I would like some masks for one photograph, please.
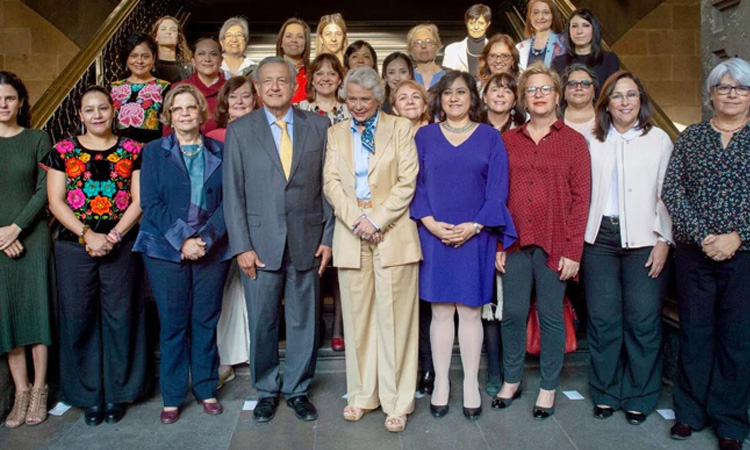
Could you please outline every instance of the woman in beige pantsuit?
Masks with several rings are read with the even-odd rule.
[[[409,205],[414,194],[418,169],[417,155],[409,120],[390,116],[379,110],[385,96],[382,81],[375,71],[367,66],[348,72],[342,90],[352,118],[329,128],[327,154],[324,169],[324,193],[335,211],[336,221],[333,242],[333,262],[338,269],[345,332],[348,403],[343,412],[345,420],[358,421],[366,413],[380,406],[387,417],[384,425],[389,432],[400,432],[406,427],[406,415],[413,411],[416,386],[418,333],[418,265],[421,253],[416,225],[409,217]]]

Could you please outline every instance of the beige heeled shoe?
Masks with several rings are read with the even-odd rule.
[[[28,410],[26,414],[25,423],[28,425],[38,425],[47,419],[47,408],[48,386],[45,385],[43,388],[31,388],[31,396]]]
[[[14,403],[13,407],[5,422],[5,426],[8,428],[15,428],[25,423],[27,413],[31,396],[31,385],[27,391],[16,391]]]
[[[386,430],[393,433],[396,433],[404,431],[406,425],[407,419],[407,415],[399,415],[397,416],[389,416],[386,418],[385,425]]]

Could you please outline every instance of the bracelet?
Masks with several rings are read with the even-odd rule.
[[[114,234],[118,241],[119,242],[121,242],[123,238],[123,234],[115,227],[109,232]]]
[[[475,231],[475,234],[480,234],[481,230],[479,224],[475,222],[473,222],[473,226]]]
[[[85,235],[86,233],[90,228],[89,224],[84,224],[82,229],[78,236],[78,243],[81,245],[86,245],[85,239]]]

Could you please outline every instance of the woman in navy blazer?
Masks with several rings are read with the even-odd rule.
[[[195,396],[207,414],[221,414],[222,408],[215,396],[218,379],[218,353],[216,343],[216,328],[220,314],[223,288],[229,267],[230,255],[222,205],[222,144],[200,134],[200,127],[207,117],[206,99],[192,85],[178,85],[166,96],[161,121],[175,130],[174,134],[149,143],[144,150],[141,181],[141,201],[144,214],[134,251],[142,252],[159,313],[161,361],[160,385],[164,406],[159,419],[167,425],[179,419],[181,405],[187,393],[190,371]]]

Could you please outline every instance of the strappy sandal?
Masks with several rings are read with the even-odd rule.
[[[14,405],[10,413],[5,422],[5,426],[8,428],[16,428],[25,423],[25,419],[28,411],[31,394],[31,385],[27,391],[16,391],[15,396]]]
[[[388,432],[396,433],[404,431],[406,425],[407,419],[406,415],[399,415],[397,416],[387,416],[385,423],[385,427]]]
[[[369,409],[365,409],[353,406],[346,406],[343,411],[343,416],[345,420],[355,422],[361,420],[364,415],[373,410]]]
[[[31,398],[25,420],[26,425],[38,425],[47,419],[47,408],[48,386],[45,385],[43,388],[31,388]]]

